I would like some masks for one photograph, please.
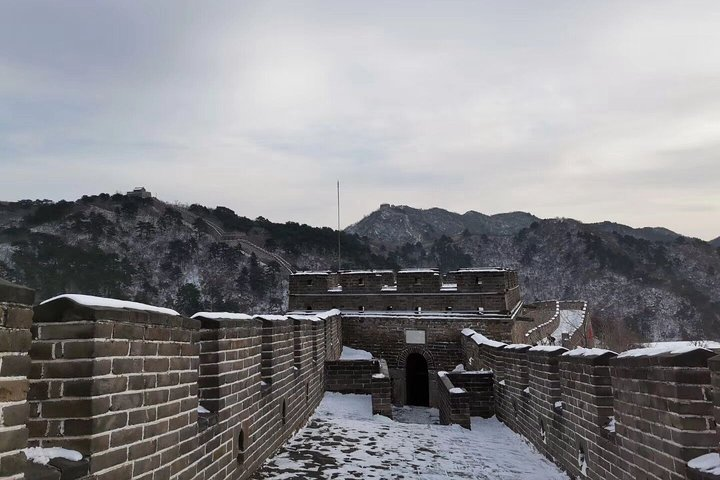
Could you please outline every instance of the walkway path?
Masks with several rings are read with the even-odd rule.
[[[494,419],[473,419],[472,432],[460,427],[413,423],[398,423],[385,418],[371,415],[370,396],[327,393],[311,421],[256,473],[254,479],[300,480],[305,479],[410,479],[433,480],[462,479],[525,480],[568,480],[567,476],[530,446],[519,436]],[[401,416],[404,422],[416,422],[426,419],[432,423],[436,417],[436,410],[426,409],[416,412],[404,409]]]

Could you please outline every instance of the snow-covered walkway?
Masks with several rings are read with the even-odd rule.
[[[371,415],[370,396],[327,393],[307,426],[299,431],[253,478],[258,479],[388,479],[412,479],[435,480],[459,479],[568,480],[567,476],[535,450],[519,436],[493,418],[488,420],[472,418],[472,432],[460,427],[394,422],[384,417]],[[423,417],[432,420],[426,409],[417,416],[404,409],[403,420],[411,422]]]

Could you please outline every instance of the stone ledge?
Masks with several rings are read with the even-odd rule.
[[[78,461],[72,461],[61,458],[55,458],[50,460],[49,464],[43,465],[28,461],[25,468],[25,478],[29,480],[74,480],[83,478],[88,475],[90,467],[89,460],[85,459]]]
[[[700,471],[689,467],[687,471],[689,480],[720,480],[720,475]]]
[[[211,319],[202,316],[198,316],[193,319],[200,322],[200,329],[215,329],[248,327],[253,328],[251,327],[262,328],[262,322],[258,319],[246,319],[242,320],[234,319],[225,319],[215,318]]]
[[[79,321],[111,321],[155,325],[196,330],[200,329],[201,321],[180,316],[166,314],[164,313],[102,307],[96,307],[81,305],[68,298],[60,298],[51,302],[39,305],[34,308],[34,323],[45,323]]]
[[[14,303],[27,305],[31,305],[34,303],[35,295],[35,291],[27,287],[11,283],[0,278],[0,302]]]

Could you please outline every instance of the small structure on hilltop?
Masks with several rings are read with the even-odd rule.
[[[146,190],[145,187],[136,187],[131,191],[127,192],[126,196],[131,197],[141,198],[143,199],[148,198],[152,198],[152,193]]]

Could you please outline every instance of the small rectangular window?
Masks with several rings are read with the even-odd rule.
[[[419,277],[415,277],[414,280],[414,285],[420,285],[420,279]]]
[[[480,277],[476,277],[476,284],[478,285],[482,285],[482,281]]]
[[[312,279],[308,279],[307,282],[307,286],[311,286],[313,285],[313,281]]]
[[[364,278],[359,278],[358,281],[358,285],[364,285]]]

